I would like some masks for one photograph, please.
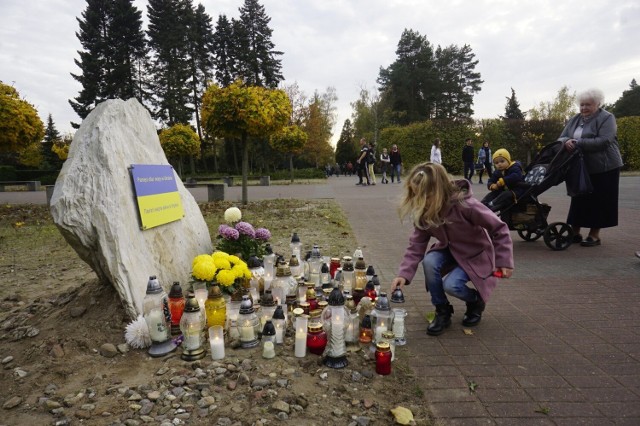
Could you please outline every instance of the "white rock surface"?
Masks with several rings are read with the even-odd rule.
[[[212,244],[208,229],[197,203],[174,171],[185,215],[181,220],[142,231],[140,227],[134,190],[128,168],[133,164],[169,164],[159,142],[155,126],[147,110],[135,98],[127,101],[109,100],[97,106],[86,118],[75,135],[65,162],[56,183],[51,200],[51,211],[54,221],[65,238],[83,260],[89,264],[104,284],[110,283],[118,293],[130,317],[135,319],[141,311],[149,275],[156,275],[167,292],[173,281],[180,281],[185,288],[190,276],[192,259],[200,253],[212,253]]]

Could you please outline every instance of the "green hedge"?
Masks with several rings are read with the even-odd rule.
[[[640,170],[640,117],[636,116],[626,117],[617,119],[618,133],[618,139],[624,164],[623,170],[631,170],[635,171]]]
[[[14,166],[4,166],[0,165],[0,181],[16,181],[16,175],[15,171],[16,171]]]

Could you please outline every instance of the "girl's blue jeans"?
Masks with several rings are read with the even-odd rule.
[[[447,294],[460,299],[468,303],[478,302],[479,294],[474,288],[469,288],[466,284],[469,280],[467,273],[458,265],[448,249],[431,251],[426,254],[422,262],[425,276],[425,283],[428,291],[431,295],[431,300],[433,305],[448,304]],[[443,270],[447,273],[443,278],[442,274]]]

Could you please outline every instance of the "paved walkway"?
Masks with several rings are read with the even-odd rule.
[[[516,267],[513,278],[500,282],[474,335],[464,335],[461,323],[465,305],[456,299],[452,300],[455,310],[452,326],[440,337],[427,336],[424,312],[432,311],[421,270],[406,291],[408,343],[402,350],[409,359],[430,410],[443,425],[640,425],[640,328],[637,322],[640,317],[640,260],[633,255],[640,247],[640,177],[621,178],[620,226],[601,231],[603,246],[588,248],[573,246],[562,252],[550,251],[542,240],[526,243],[513,232]],[[407,243],[411,227],[399,225],[395,203],[401,190],[398,184],[358,187],[353,178],[330,178],[327,185],[249,187],[249,199],[282,198],[334,198],[345,210],[368,264],[373,264],[384,286],[388,286],[394,275]],[[549,221],[564,221],[569,201],[561,184],[541,195],[540,200],[552,205]],[[0,192],[0,202],[46,203],[44,193],[24,193],[18,200]],[[240,187],[226,189],[226,200],[240,200]],[[191,190],[198,201],[207,201],[204,188]],[[475,184],[476,197],[484,196],[484,186]],[[469,391],[471,382],[476,384],[475,392]]]

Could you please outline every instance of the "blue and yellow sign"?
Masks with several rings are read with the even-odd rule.
[[[170,165],[131,165],[130,170],[137,202],[141,225],[141,229],[145,230],[151,228],[181,219],[184,215],[184,212],[173,169]]]

